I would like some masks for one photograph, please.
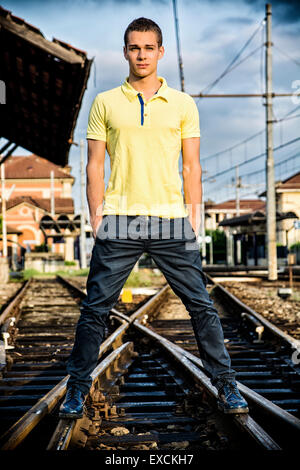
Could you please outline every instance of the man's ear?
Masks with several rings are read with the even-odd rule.
[[[159,59],[161,59],[163,57],[165,50],[164,51],[164,46],[161,46],[159,49]]]
[[[127,56],[126,58],[127,50],[125,46],[124,45],[123,48],[123,53],[126,60],[128,60]]]

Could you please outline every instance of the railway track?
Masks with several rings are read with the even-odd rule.
[[[6,357],[6,364],[0,364],[0,436],[6,433],[13,433],[16,427],[22,430],[22,440],[38,424],[45,412],[35,405],[48,396],[52,397],[52,391],[66,376],[66,361],[73,345],[76,324],[80,314],[79,305],[82,296],[82,292],[57,278],[48,280],[29,280],[18,290],[17,294],[6,307],[0,316],[0,323],[2,338],[4,334],[8,347]],[[26,432],[22,429],[23,421],[30,417]],[[145,296],[140,296],[140,303],[144,300]],[[56,402],[51,402],[51,411]],[[57,398],[58,400],[64,395],[64,388],[62,394]]]
[[[159,325],[155,317],[162,303],[167,298],[169,287],[165,286],[162,290],[147,302],[143,301],[134,313],[126,315],[115,309],[110,312],[110,323],[106,338],[99,351],[99,364],[94,371],[94,382],[86,404],[87,412],[82,420],[59,420],[57,411],[66,390],[66,377],[56,376],[60,381],[33,405],[1,438],[1,449],[34,447],[38,444],[41,448],[54,449],[84,448],[89,449],[138,448],[157,449],[169,448],[178,449],[232,449],[255,448],[276,449],[294,446],[300,430],[299,419],[240,383],[239,387],[251,403],[250,415],[226,417],[216,409],[216,391],[204,373],[200,359],[192,348],[193,338],[183,337],[182,324],[177,327],[183,349],[179,346],[178,339],[159,334]],[[71,289],[77,298],[85,296],[81,290],[69,283],[65,283],[69,298]],[[266,416],[276,427],[267,432],[264,425]],[[287,432],[290,439],[282,439],[279,426]],[[68,345],[64,344],[63,354],[69,355]]]
[[[237,372],[237,377],[239,381],[300,419],[300,368],[291,360],[294,350],[294,340],[241,302],[229,293],[221,286],[217,284],[211,295],[221,314],[221,319],[226,345],[230,354],[233,367]],[[163,320],[155,319],[151,321],[151,326],[159,333],[198,357],[199,353],[190,320]]]
[[[8,349],[7,366],[2,372],[2,377],[0,381],[0,426],[1,434],[19,419],[41,398],[47,393],[60,381],[66,376],[65,361],[69,354],[74,337],[75,326],[79,315],[79,306],[69,289],[56,280],[38,280],[27,282],[19,295],[3,314],[2,319],[2,329],[6,329],[9,336],[9,343],[14,345],[13,349]]]

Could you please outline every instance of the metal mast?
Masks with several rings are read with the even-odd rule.
[[[179,28],[177,12],[177,1],[173,0],[173,7],[175,24],[175,28],[177,45],[178,62],[179,66],[179,70],[181,87],[181,91],[185,92],[184,87],[184,81],[183,66],[181,52],[180,43],[179,32]]]
[[[266,73],[265,77],[266,81],[266,150],[267,154],[266,163],[266,176],[267,198],[266,204],[267,228],[267,247],[268,269],[268,280],[277,280],[277,259],[276,236],[276,203],[275,186],[274,167],[273,144],[273,127],[272,96],[272,67],[271,16],[272,15],[271,4],[266,4]]]

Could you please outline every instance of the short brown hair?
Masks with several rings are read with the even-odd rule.
[[[124,37],[124,43],[126,48],[127,46],[128,40],[128,36],[129,32],[134,31],[138,31],[142,32],[147,31],[152,31],[156,33],[157,37],[158,47],[161,47],[163,41],[162,32],[160,28],[155,22],[150,19],[142,17],[139,18],[134,20],[128,25],[128,26],[125,32]]]

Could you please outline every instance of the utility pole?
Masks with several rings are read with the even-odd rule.
[[[87,267],[86,256],[86,242],[85,221],[86,223],[85,216],[85,179],[84,156],[84,141],[82,138],[80,141],[80,162],[81,184],[81,205],[80,226],[81,230],[80,239],[80,254],[81,268],[83,269]]]
[[[205,204],[203,195],[202,193],[201,210],[201,241],[202,261],[202,265],[205,266],[206,264],[206,249],[205,230]]]
[[[239,217],[240,215],[240,194],[241,180],[239,176],[239,167],[237,164],[236,169],[236,185],[235,183],[236,191],[236,216]],[[241,264],[241,240],[239,239],[235,242],[237,242],[237,264]]]
[[[235,183],[236,189],[236,216],[239,217],[240,215],[240,194],[239,190],[241,186],[241,180],[239,176],[239,167],[237,164],[236,169],[236,185]]]
[[[276,201],[275,188],[274,167],[273,144],[273,130],[272,93],[272,58],[271,25],[272,27],[271,19],[272,11],[271,4],[266,4],[266,73],[265,77],[266,81],[266,143],[267,150],[266,167],[266,176],[267,198],[266,204],[267,228],[267,247],[268,269],[268,280],[277,280],[277,259],[276,236]]]
[[[3,257],[7,258],[7,238],[6,217],[6,208],[5,187],[5,172],[4,163],[2,163],[1,166],[1,183],[2,193],[1,197],[2,201],[2,241]]]
[[[181,53],[180,43],[179,32],[179,27],[177,11],[177,1],[173,0],[173,7],[175,24],[175,28],[177,45],[178,62],[179,66],[179,70],[181,87],[181,91],[185,92],[184,87],[184,82],[183,65]]]
[[[210,248],[210,265],[213,265],[213,233],[211,233]]]
[[[54,172],[52,169],[50,172],[50,193],[51,211],[51,216],[54,222],[55,214],[55,208],[54,189]],[[55,251],[54,238],[52,238],[51,252],[54,253]],[[51,234],[54,235],[55,233],[55,231],[53,227],[51,230]]]
[[[51,170],[50,175],[50,188],[51,196],[51,215],[53,219],[55,216],[55,210],[54,187],[54,172],[55,171]]]

